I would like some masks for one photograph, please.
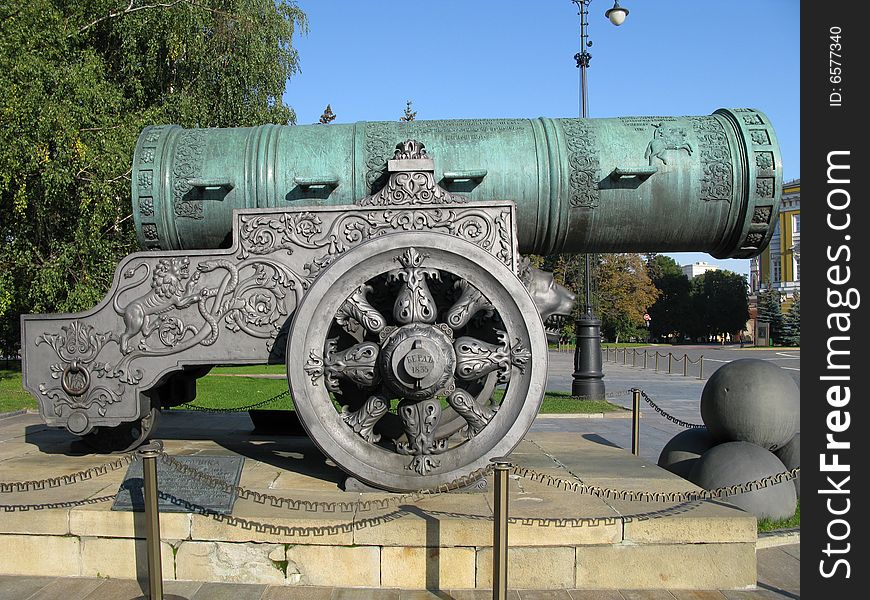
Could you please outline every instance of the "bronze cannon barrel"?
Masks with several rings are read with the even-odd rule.
[[[132,184],[133,213],[139,242],[144,249],[193,249],[229,247],[233,209],[342,205],[352,205],[381,187],[396,144],[412,138],[422,143],[435,163],[435,179],[443,188],[472,200],[514,200],[518,207],[519,250],[526,253],[582,252],[705,251],[719,258],[755,256],[766,246],[773,232],[782,185],[781,153],[772,127],[766,115],[754,109],[721,109],[708,116],[587,119],[495,119],[392,122],[361,122],[346,125],[262,126],[249,128],[186,129],[173,125],[149,126],[142,131],[135,149]]]

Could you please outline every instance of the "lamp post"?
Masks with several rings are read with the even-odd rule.
[[[574,371],[572,375],[572,396],[579,396],[596,399],[604,398],[605,388],[603,378],[600,337],[601,321],[593,314],[591,296],[590,257],[587,252],[584,256],[584,281],[585,289],[584,300],[585,304],[584,311],[575,323],[576,341],[574,359]],[[577,5],[580,18],[580,28],[581,50],[574,57],[580,72],[580,106],[581,118],[588,118],[587,73],[591,58],[588,48],[592,46],[592,42],[588,39],[588,13],[591,0],[571,0]],[[605,11],[605,15],[616,27],[623,23],[629,11],[621,6],[616,0],[613,7]]]

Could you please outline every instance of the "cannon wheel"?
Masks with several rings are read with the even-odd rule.
[[[397,491],[432,488],[450,482],[486,467],[491,457],[509,454],[529,429],[539,409],[545,391],[547,356],[545,333],[537,309],[523,284],[504,264],[480,247],[458,238],[432,232],[397,233],[367,241],[334,261],[313,283],[295,313],[288,340],[287,365],[289,385],[302,425],[321,450],[350,475],[376,487]],[[489,301],[489,310],[472,309],[477,322],[451,328],[444,316],[454,313],[460,302],[456,297],[435,301],[425,281],[469,284]],[[392,297],[389,310],[366,303],[367,285],[392,280],[387,295]],[[464,435],[449,436],[457,427],[438,428],[444,399],[465,421]],[[495,372],[504,386],[504,396],[494,411],[480,395]],[[360,390],[356,396],[367,400],[343,406],[341,389],[351,382]],[[341,336],[341,328],[347,326],[351,314],[366,330],[362,336]],[[379,433],[396,427],[377,428],[382,419],[400,423],[403,434],[391,437]]]

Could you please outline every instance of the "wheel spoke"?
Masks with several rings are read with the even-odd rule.
[[[337,338],[332,338],[326,341],[324,360],[324,372],[325,384],[328,390],[334,393],[341,393],[339,378],[343,378],[351,381],[362,387],[371,387],[379,384],[380,378],[376,365],[380,349],[378,345],[372,342],[363,342],[341,351],[337,350]]]
[[[470,439],[479,433],[490,421],[495,415],[495,409],[489,406],[485,407],[477,403],[473,396],[461,389],[458,389],[448,396],[447,400],[450,406],[467,422],[467,426],[465,434],[466,439]]]
[[[342,409],[342,419],[357,433],[369,443],[375,443],[380,441],[381,436],[373,431],[374,427],[378,422],[388,411],[390,403],[383,395],[371,395],[359,410],[351,412],[346,405]]]
[[[497,330],[498,344],[492,344],[467,336],[459,338],[455,344],[457,360],[456,374],[459,379],[467,381],[475,380],[494,371],[498,371],[498,381],[504,383],[510,380],[512,366],[517,366],[522,373],[531,355],[528,350],[518,338],[512,346],[509,342],[509,338],[506,332]]]
[[[394,305],[393,314],[395,321],[403,325],[414,323],[433,324],[438,316],[434,300],[426,282],[426,278],[439,279],[441,273],[436,269],[421,268],[426,255],[419,253],[415,248],[410,247],[396,259],[404,268],[389,271],[389,277],[390,281],[403,281]]]
[[[436,399],[428,399],[417,402],[403,401],[399,403],[398,412],[406,432],[408,442],[396,442],[396,450],[401,454],[415,456],[407,467],[423,475],[440,465],[439,461],[425,457],[443,452],[447,449],[447,439],[436,439],[435,434],[438,422],[442,412],[440,402]]]
[[[474,286],[464,279],[460,279],[455,282],[454,287],[460,290],[460,297],[448,311],[445,315],[448,325],[455,330],[462,328],[479,312],[484,310],[491,315],[494,311],[494,307],[486,297]]]
[[[350,334],[356,336],[361,333],[361,327],[374,334],[378,334],[386,327],[386,320],[382,314],[372,306],[367,297],[373,289],[370,285],[363,285],[358,288],[347,300],[338,311],[335,317],[336,322]]]

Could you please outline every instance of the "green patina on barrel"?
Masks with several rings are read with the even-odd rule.
[[[604,119],[497,119],[359,123],[344,125],[275,126],[221,129],[184,129],[175,125],[149,126],[142,131],[134,155],[132,193],[136,230],[143,249],[193,249],[227,247],[230,243],[233,209],[354,204],[383,186],[387,164],[399,142],[417,139],[435,161],[435,178],[443,188],[472,200],[515,200],[518,206],[519,248],[524,253],[582,252],[705,251],[719,258],[755,256],[767,245],[776,222],[782,185],[781,155],[773,129],[765,114],[753,109],[721,109],[706,117],[628,117]]]

